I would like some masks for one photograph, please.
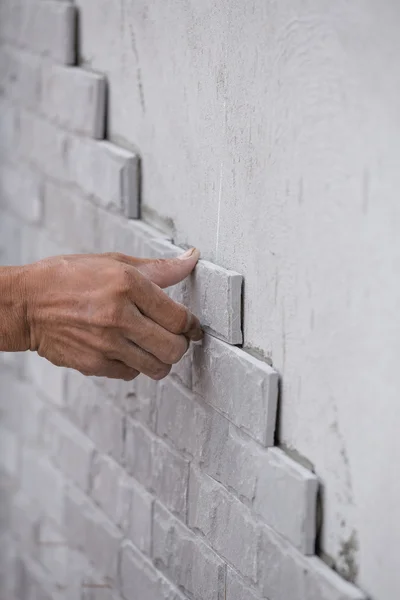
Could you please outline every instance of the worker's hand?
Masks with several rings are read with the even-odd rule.
[[[161,289],[178,283],[190,274],[199,259],[199,252],[193,248],[178,258],[163,260],[138,259],[117,253],[93,255],[74,255],[49,258],[27,266],[26,281],[28,343],[30,350],[35,350],[56,365],[76,369],[84,374],[131,380],[141,372],[154,379],[161,379],[169,373],[172,364],[178,362],[187,350],[189,341],[201,339],[202,333],[198,319],[183,306],[171,300]]]

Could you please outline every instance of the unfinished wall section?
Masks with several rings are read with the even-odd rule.
[[[200,316],[207,332],[203,345],[195,346],[161,383],[140,376],[132,384],[85,377],[76,372],[57,368],[32,353],[1,357],[0,384],[0,546],[0,598],[13,600],[363,600],[364,594],[343,580],[316,557],[318,477],[274,445],[278,392],[278,374],[269,364],[242,349],[241,302],[242,276],[202,260],[191,280],[168,291],[174,298],[187,304]],[[106,78],[76,65],[76,14],[71,3],[46,0],[4,1],[0,5],[0,264],[25,264],[49,255],[74,252],[119,251],[137,256],[170,257],[181,251],[155,229],[136,219],[139,215],[138,154],[104,140],[107,108]]]

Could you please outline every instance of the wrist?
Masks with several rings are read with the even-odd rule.
[[[28,267],[0,267],[0,351],[23,351],[30,348],[30,334],[27,315],[26,277]]]

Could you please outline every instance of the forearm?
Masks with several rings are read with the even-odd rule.
[[[30,345],[29,336],[29,330],[26,319],[26,300],[25,279],[26,267],[0,267],[0,351],[21,351],[29,349]]]

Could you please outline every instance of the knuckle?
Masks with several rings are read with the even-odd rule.
[[[185,353],[187,349],[187,344],[183,341],[180,343],[176,341],[171,343],[167,351],[167,362],[170,364],[175,364],[179,362]]]
[[[156,367],[155,367],[151,376],[151,378],[157,381],[158,381],[166,377],[169,373],[171,369],[171,365],[162,364]]]
[[[177,305],[177,309],[175,312],[173,319],[173,328],[175,333],[179,334],[186,331],[188,319],[188,314],[186,309],[182,306]]]
[[[105,363],[104,359],[100,356],[97,356],[92,358],[89,362],[87,370],[93,375],[97,376],[101,376],[105,374],[106,370]]]

